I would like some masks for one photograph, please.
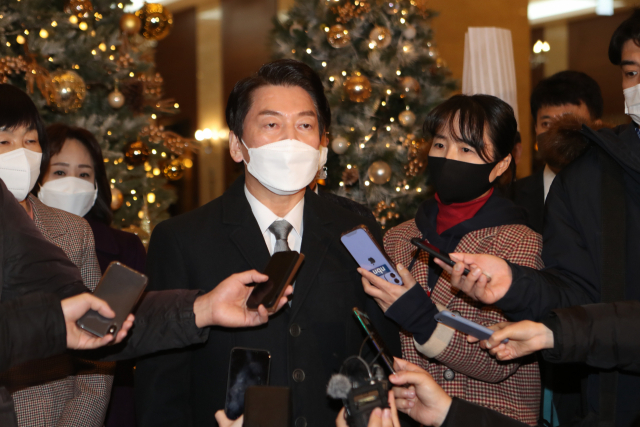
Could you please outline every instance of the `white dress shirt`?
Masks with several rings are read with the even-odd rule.
[[[546,199],[548,195],[550,188],[551,185],[556,175],[551,169],[548,165],[545,165],[545,168],[543,172],[544,195],[544,200],[546,203]]]
[[[257,221],[270,254],[272,255],[275,247],[276,239],[272,232],[268,229],[274,221],[281,220],[287,220],[293,227],[288,237],[288,244],[290,249],[294,251],[300,252],[302,238],[303,226],[304,196],[301,200],[284,218],[279,217],[275,214],[255,197],[250,192],[245,185],[244,191],[252,210],[252,212]]]

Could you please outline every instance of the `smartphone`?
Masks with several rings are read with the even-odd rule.
[[[271,355],[267,350],[235,347],[231,349],[227,386],[227,391],[225,405],[225,413],[228,419],[234,420],[238,418],[244,413],[245,403],[245,393],[248,387],[253,386],[257,386],[268,385]]]
[[[438,248],[431,244],[426,241],[422,240],[418,238],[412,238],[411,241],[413,245],[446,263],[448,266],[454,267],[456,263],[450,258],[448,254],[441,252]],[[470,273],[469,269],[465,268],[463,274],[465,276]]]
[[[103,337],[107,334],[116,335],[124,322],[135,306],[147,285],[148,277],[118,262],[114,261],[108,267],[93,294],[97,297],[105,301],[116,314],[114,318],[110,319],[103,316],[96,311],[90,310],[77,321],[77,325],[82,329],[99,337]]]
[[[353,308],[353,312],[358,321],[372,342],[386,365],[392,374],[396,373],[393,367],[393,357],[390,351],[383,341],[379,334],[378,334],[366,313],[356,307]]]
[[[481,340],[486,340],[492,335],[494,331],[484,326],[478,324],[452,312],[445,309],[434,316],[435,320],[461,332],[472,336]],[[501,342],[507,343],[509,339],[506,339]]]
[[[269,278],[266,282],[254,284],[254,288],[247,301],[247,308],[251,310],[257,310],[259,305],[263,304],[270,314],[275,312],[278,304],[285,291],[287,286],[293,283],[296,274],[305,256],[295,251],[286,251],[274,253],[264,271]]]
[[[341,241],[361,268],[365,269],[393,284],[404,285],[395,267],[386,254],[373,237],[368,229],[365,225],[361,225],[351,230],[346,232],[341,235]]]
[[[245,398],[245,406],[243,427],[291,427],[292,412],[291,389],[287,387],[259,386],[251,386],[246,389]]]

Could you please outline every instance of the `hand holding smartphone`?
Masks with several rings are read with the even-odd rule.
[[[225,414],[230,420],[234,420],[238,418],[244,413],[245,405],[245,393],[248,387],[268,385],[271,355],[267,350],[234,347],[231,351],[228,375],[227,390],[225,405]]]
[[[269,278],[266,282],[256,284],[252,292],[247,301],[247,309],[256,311],[260,305],[263,304],[269,313],[273,313],[277,310],[278,304],[284,293],[288,285],[292,284],[295,276],[304,259],[304,255],[294,251],[287,251],[274,253],[264,271]]]
[[[478,324],[459,315],[445,309],[434,316],[435,320],[461,332],[474,337],[480,340],[487,340],[492,335],[494,331],[484,326]],[[507,344],[508,339],[505,339],[501,342]]]
[[[412,238],[411,242],[413,245],[426,252],[430,255],[441,260],[451,267],[454,267],[456,263],[452,260],[448,254],[441,252],[438,248],[431,244],[425,241],[418,238]],[[471,272],[465,267],[463,274],[465,276]]]

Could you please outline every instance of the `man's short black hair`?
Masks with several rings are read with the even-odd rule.
[[[535,125],[537,118],[537,113],[541,108],[549,106],[559,106],[569,104],[578,106],[584,103],[589,111],[592,120],[596,120],[601,118],[603,114],[603,100],[601,90],[597,82],[592,78],[584,73],[576,71],[562,71],[551,76],[539,82],[533,90],[530,100],[531,111]]]
[[[255,90],[261,87],[270,85],[279,86],[298,86],[305,90],[312,98],[317,114],[320,136],[329,129],[331,118],[329,103],[324,93],[324,87],[320,78],[310,67],[301,62],[289,59],[281,59],[263,65],[257,73],[236,83],[228,99],[226,110],[226,121],[229,128],[238,138],[242,138],[244,121],[252,103],[252,95]]]
[[[630,40],[633,40],[636,45],[640,47],[640,8],[636,8],[633,12],[632,16],[620,24],[620,25],[614,32],[610,41],[608,52],[610,62],[614,65],[620,65],[622,60],[622,49],[625,43]]]

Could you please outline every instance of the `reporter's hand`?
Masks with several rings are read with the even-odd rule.
[[[229,420],[226,416],[224,410],[218,410],[215,414],[215,418],[219,426],[220,427],[242,427],[243,423],[243,415],[238,418],[239,419],[233,420]]]
[[[492,255],[478,254],[450,253],[450,258],[457,262],[453,268],[438,259],[433,260],[445,270],[451,274],[451,285],[456,288],[462,291],[473,299],[480,301],[486,304],[493,304],[502,298],[508,291],[512,283],[512,274],[509,265],[502,259]],[[466,276],[462,275],[466,266],[471,272]]]
[[[400,427],[400,423],[395,403],[393,392],[389,390],[389,396],[388,396],[390,408],[380,409],[382,408],[375,408],[371,414],[369,420],[368,427]],[[342,408],[336,419],[336,427],[348,427],[345,417],[345,408]]]
[[[112,342],[117,343],[121,342],[126,336],[133,323],[134,317],[130,314],[116,335],[115,340],[113,335],[108,334],[101,338],[95,336],[79,328],[76,323],[79,319],[91,309],[96,311],[106,317],[111,318],[115,317],[115,314],[106,302],[89,293],[83,293],[72,297],[61,300],[61,306],[65,322],[67,337],[67,347],[71,349],[93,349],[101,347]]]
[[[506,322],[493,325],[488,328],[495,331],[488,340],[484,340],[479,343],[482,348],[486,349],[499,360],[503,361],[510,360],[525,356],[540,350],[551,348],[554,346],[554,339],[553,332],[543,324],[530,321],[520,321],[522,322],[512,323]],[[468,337],[468,342],[477,342],[477,338]],[[510,339],[506,344],[501,342],[506,338]]]
[[[400,411],[405,413],[415,420],[424,425],[439,427],[446,419],[452,400],[426,371],[415,365],[402,359],[394,358],[394,367],[397,373],[389,377],[390,382],[395,385],[392,390],[395,396],[395,404]],[[401,387],[409,384],[411,387]]]
[[[365,293],[373,297],[377,303],[384,312],[399,298],[416,284],[415,280],[408,269],[404,268],[402,264],[397,264],[396,268],[403,282],[402,286],[391,283],[362,268],[356,269],[362,276],[362,282]]]
[[[195,324],[200,328],[208,326],[241,327],[250,327],[259,325],[267,322],[269,314],[267,310],[263,305],[259,306],[257,311],[248,310],[246,303],[254,288],[246,285],[253,283],[259,283],[267,281],[269,277],[254,270],[244,272],[233,274],[216,286],[213,290],[204,295],[199,296],[194,302]],[[283,296],[279,302],[276,311],[281,309],[287,302],[287,296],[293,293],[293,286],[288,286]]]

